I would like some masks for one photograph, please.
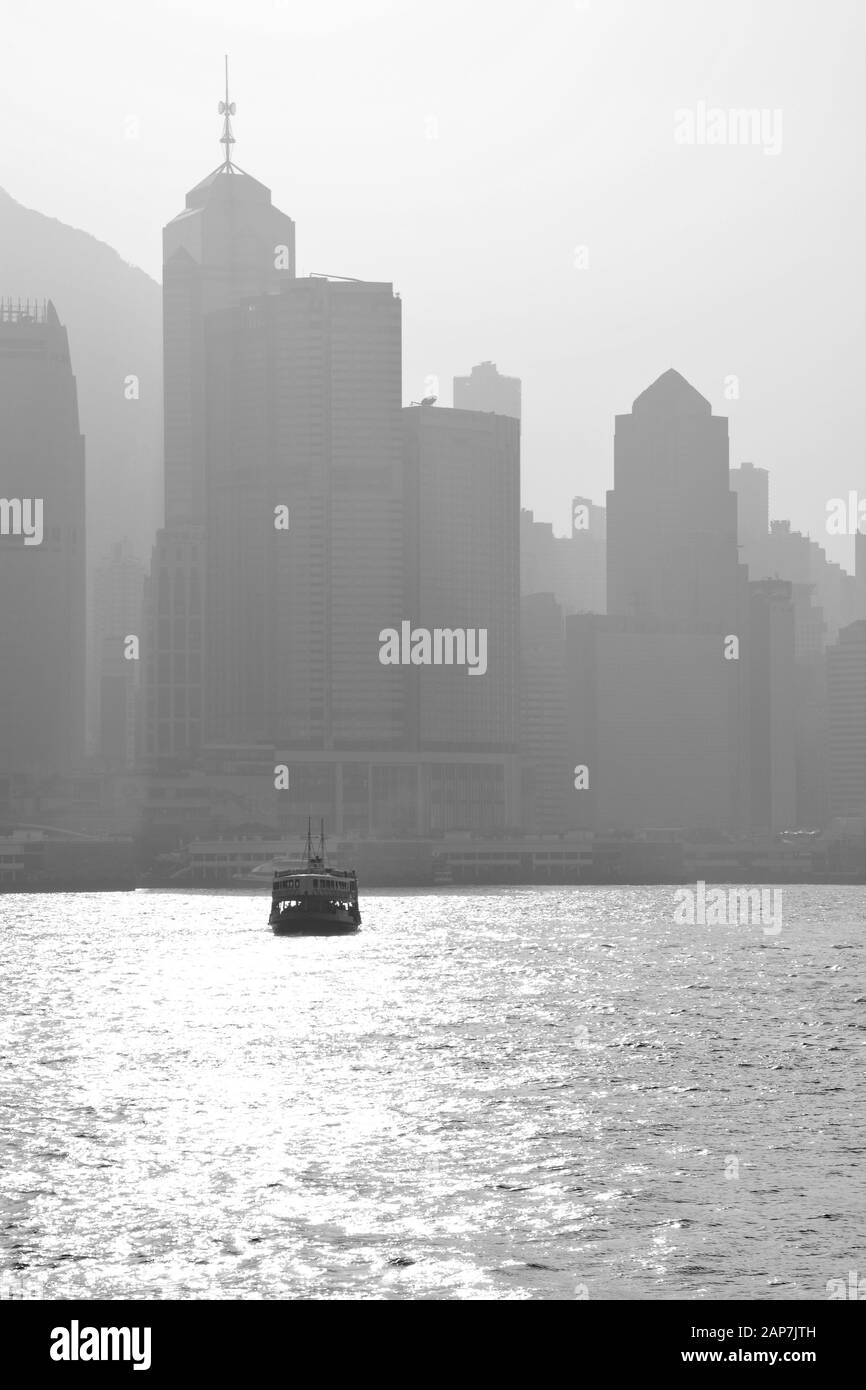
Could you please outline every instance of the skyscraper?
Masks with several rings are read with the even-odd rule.
[[[607,493],[607,612],[662,625],[672,631],[735,633],[738,608],[737,501],[729,480],[727,418],[714,416],[709,403],[677,372],[670,368],[634,401],[631,414],[616,416],[613,490]]]
[[[596,505],[588,498],[577,496],[572,500],[572,529],[570,535],[563,537],[554,535],[552,523],[537,521],[531,511],[522,508],[520,519],[521,545],[520,567],[521,593],[526,596],[542,593],[553,593],[566,615],[582,612],[602,613],[606,611],[606,573],[605,508]]]
[[[519,514],[520,468],[519,424],[514,418],[487,412],[419,406],[403,410],[404,466],[404,621],[418,632],[455,631],[476,644],[477,666],[431,662],[388,668],[393,680],[402,676],[407,706],[407,740],[424,765],[432,829],[488,829],[517,824],[519,696]]]
[[[67,335],[50,300],[41,306],[1,301],[0,306],[0,648],[0,777],[18,773],[47,776],[74,769],[83,754],[86,624],[84,439],[80,433],[76,390]]]
[[[272,206],[270,190],[227,160],[186,195],[186,208],[166,225],[163,232],[163,311],[165,399],[165,521],[167,529],[204,522],[205,423],[204,406],[204,342],[207,314],[236,305],[243,299],[278,287],[295,275],[295,230],[293,220]]]
[[[295,273],[295,237],[293,220],[273,207],[269,190],[233,163],[231,116],[235,112],[226,92],[222,139],[226,154],[221,164],[187,194],[185,209],[163,229],[164,392],[165,396],[165,528],[157,537],[146,594],[144,753],[149,757],[190,761],[202,743],[205,481],[205,327],[208,315],[292,280]]]
[[[390,284],[310,277],[286,282],[280,292],[246,299],[239,307],[213,314],[207,328],[207,440],[206,641],[207,737],[210,742],[270,741],[287,748],[350,749],[402,747],[404,724],[403,689],[379,660],[379,631],[402,618],[402,489],[400,433],[401,305]]]
[[[561,834],[572,817],[567,800],[573,781],[567,718],[568,691],[564,612],[551,592],[535,592],[521,600],[521,706],[520,737],[522,763],[522,814],[524,827],[542,834]]]
[[[858,617],[866,619],[866,525],[855,534],[855,569],[856,601]]]
[[[866,816],[866,621],[858,621],[840,630],[836,643],[827,650],[828,716],[829,724],[829,809],[831,816]]]
[[[795,617],[791,583],[783,580],[765,580],[749,583],[750,614],[748,663],[750,739],[748,765],[749,793],[749,822],[752,830],[777,832],[797,826],[797,673],[795,665]]]
[[[811,590],[811,599],[823,612],[828,639],[835,637],[840,627],[846,626],[857,617],[857,580],[837,563],[830,561],[823,546],[805,534],[792,530],[790,520],[776,519],[771,522],[769,534],[764,539],[741,545],[741,556],[748,566],[750,580],[781,578],[791,581],[796,591],[799,585]]]
[[[115,544],[95,570],[93,588],[93,616],[91,637],[98,680],[97,728],[95,742],[96,749],[107,765],[117,767],[132,766],[137,750],[137,723],[141,665],[140,652],[129,648],[128,638],[140,635],[145,571],[126,539]]]
[[[455,409],[497,413],[519,419],[521,415],[521,382],[519,378],[501,375],[493,362],[487,361],[472,367],[470,376],[453,377],[453,404]]]
[[[632,413],[615,419],[615,488],[607,494],[607,618],[568,618],[571,743],[575,766],[588,768],[588,785],[576,786],[571,808],[575,824],[632,830],[663,827],[732,831],[744,825],[748,814],[749,674],[751,631],[746,570],[737,563],[737,500],[729,485],[727,419],[713,416],[709,403],[673,369],[663,374],[634,401]]]
[[[407,517],[405,617],[424,630],[442,627],[481,630],[487,633],[487,673],[476,676],[446,665],[420,670],[410,720],[410,738],[422,748],[467,748],[513,752],[516,744],[518,712],[519,550],[519,432],[514,420],[500,415],[421,406],[403,411]]]
[[[748,548],[765,545],[769,530],[769,475],[767,469],[757,468],[750,462],[744,462],[739,467],[730,468],[730,484],[737,497],[737,527],[740,546]]]
[[[575,773],[585,768],[583,783],[576,774],[567,804],[570,826],[631,832],[651,828],[733,831],[738,823],[742,767],[738,747],[738,713],[741,708],[739,663],[725,661],[720,637],[710,634],[640,631],[627,618],[576,615],[566,619],[569,695],[567,714],[570,761]]]

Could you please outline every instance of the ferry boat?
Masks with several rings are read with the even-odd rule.
[[[336,935],[356,932],[360,928],[361,918],[358,903],[357,877],[355,871],[339,869],[326,865],[324,822],[322,822],[319,853],[313,854],[311,831],[308,823],[305,867],[276,868],[273,879],[272,902],[269,924],[276,935]]]

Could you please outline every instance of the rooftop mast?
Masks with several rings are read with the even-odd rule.
[[[225,54],[225,100],[219,102],[218,113],[224,116],[223,133],[219,142],[225,146],[225,159],[223,167],[227,172],[234,172],[234,167],[231,160],[231,147],[235,142],[231,125],[231,118],[236,112],[236,104],[229,99],[228,56]]]

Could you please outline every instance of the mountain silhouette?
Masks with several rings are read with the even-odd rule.
[[[112,248],[86,233],[21,205],[0,187],[0,298],[52,300],[68,335],[73,370],[77,380],[80,422],[86,443],[88,569],[92,570],[111,544],[126,536],[141,559],[149,562],[151,541],[162,516],[162,359],[160,286],[143,271],[124,262]],[[139,399],[126,399],[125,378],[134,375],[139,378]]]

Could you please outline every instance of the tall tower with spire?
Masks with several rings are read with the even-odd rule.
[[[187,193],[184,208],[163,229],[163,298],[165,522],[156,542],[146,597],[146,660],[142,750],[147,759],[190,761],[202,741],[202,644],[204,593],[206,494],[205,407],[205,327],[209,314],[236,306],[249,297],[275,291],[295,276],[295,228],[292,219],[272,205],[270,190],[233,161],[235,103],[230,100],[227,58],[225,96],[219,103],[224,153],[221,163]]]
[[[233,162],[232,153],[235,142],[231,121],[237,106],[229,100],[227,59],[225,98],[217,108],[224,118],[220,142],[226,150],[222,162],[187,194],[185,207],[163,230],[163,283],[165,438],[165,520],[167,526],[202,522],[204,502],[203,398],[204,322],[208,313],[235,306],[246,297],[271,291],[295,276],[295,229],[293,220],[272,205],[270,190]]]

